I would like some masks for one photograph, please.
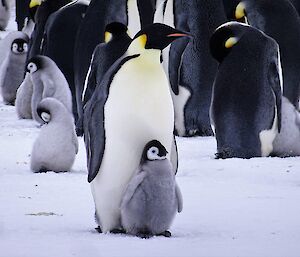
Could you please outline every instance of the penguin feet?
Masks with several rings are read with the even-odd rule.
[[[153,234],[148,231],[141,231],[137,233],[136,236],[143,239],[148,239],[154,236],[153,235]]]
[[[161,233],[156,236],[163,236],[169,238],[172,236],[171,232],[169,231],[165,231]]]
[[[109,232],[112,234],[126,234],[126,231],[123,229],[114,229]]]
[[[101,226],[96,227],[95,229],[98,233],[102,233],[102,231],[100,227]]]

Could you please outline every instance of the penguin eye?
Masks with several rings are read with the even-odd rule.
[[[147,152],[147,158],[150,160],[156,160],[161,158],[158,156],[159,150],[157,147],[151,147]]]
[[[35,73],[33,72],[37,71],[37,67],[36,64],[32,63],[29,63],[27,67],[30,73]]]
[[[14,53],[18,53],[17,49],[18,51],[18,45],[15,43],[14,42],[12,46],[12,50]]]
[[[50,114],[46,112],[42,112],[41,115],[42,120],[46,123],[50,123],[49,122],[51,118]]]
[[[28,51],[28,44],[26,43],[23,44],[23,49],[25,53]]]

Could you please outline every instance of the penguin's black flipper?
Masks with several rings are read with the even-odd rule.
[[[84,109],[84,118],[83,122],[84,132],[84,137],[86,148],[87,156],[88,178],[88,182],[91,182],[97,175],[99,171],[102,161],[105,149],[105,130],[104,125],[105,121],[104,112],[104,107],[108,97],[110,85],[114,78],[114,76],[122,66],[124,64],[128,61],[139,56],[140,55],[134,55],[132,56],[122,57],[116,61],[106,73],[101,83],[97,85],[93,94],[91,98],[87,103]]]
[[[185,39],[181,39],[177,41],[179,42],[174,42],[171,46],[169,56],[169,73],[170,83],[172,90],[175,95],[178,95],[179,93],[180,73],[182,61],[182,57],[185,49],[190,40]]]
[[[269,68],[268,79],[274,94],[275,95],[278,121],[278,132],[282,131],[281,130],[281,112],[282,98],[282,94],[280,84],[280,78],[278,73],[279,71],[276,63],[274,62],[272,62]]]

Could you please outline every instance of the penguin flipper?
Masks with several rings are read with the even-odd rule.
[[[121,209],[125,208],[125,206],[129,203],[137,189],[138,189],[140,185],[143,181],[146,176],[147,173],[145,171],[141,171],[136,175],[135,175],[129,183],[125,191],[125,193],[121,203]]]
[[[282,131],[281,130],[281,112],[282,98],[282,94],[280,84],[280,79],[277,66],[275,62],[272,62],[270,66],[269,74],[268,75],[268,79],[275,97],[277,111],[278,123],[278,132]]]
[[[178,213],[180,213],[182,211],[183,207],[183,200],[181,192],[179,187],[177,183],[176,183],[175,187],[175,191],[178,205]]]
[[[171,153],[171,160],[170,158],[172,165],[173,169],[175,174],[177,174],[178,168],[178,152],[176,140],[175,136],[174,134],[173,139]]]
[[[171,46],[169,56],[169,75],[171,88],[175,95],[179,95],[180,72],[182,63],[182,57],[185,49],[189,41],[185,39],[180,39],[182,40],[178,40],[178,42],[174,42]]]

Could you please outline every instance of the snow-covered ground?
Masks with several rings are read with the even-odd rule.
[[[216,143],[214,138],[178,139],[180,163],[177,180],[183,194],[184,202],[184,211],[178,214],[171,229],[172,238],[156,237],[146,240],[124,235],[98,234],[95,230],[93,199],[87,181],[85,151],[82,139],[80,139],[80,148],[72,172],[59,174],[53,173],[35,174],[30,171],[30,155],[32,145],[39,132],[36,122],[17,119],[14,107],[4,106],[0,101],[0,257],[114,257],[248,257],[300,257],[300,158],[256,158],[249,160],[234,159],[224,160],[214,160]],[[15,25],[11,21],[9,29],[13,29]]]

